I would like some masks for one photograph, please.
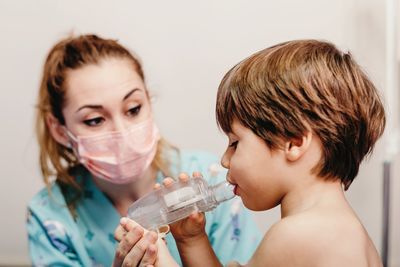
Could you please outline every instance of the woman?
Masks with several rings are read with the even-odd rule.
[[[179,172],[201,171],[211,184],[224,180],[226,175],[212,167],[218,161],[217,157],[204,152],[182,152],[162,139],[153,118],[150,100],[141,64],[129,51],[114,40],[104,39],[94,35],[83,35],[64,39],[57,43],[51,50],[45,62],[38,100],[37,133],[40,149],[40,164],[47,189],[40,191],[29,203],[27,225],[31,258],[34,265],[109,266],[113,263],[123,264],[127,255],[117,253],[115,262],[114,257],[117,245],[113,235],[121,216],[126,216],[128,207],[136,200],[151,190],[156,182],[167,176],[176,177]],[[253,221],[238,202],[230,201],[219,206],[213,214],[207,214],[207,234],[222,263],[230,260],[247,261],[259,241],[259,236]],[[180,263],[179,256],[174,239],[168,234],[166,239],[170,253]]]

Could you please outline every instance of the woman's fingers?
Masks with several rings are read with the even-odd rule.
[[[116,241],[120,242],[126,234],[128,232],[125,229],[122,225],[118,225],[118,226],[114,233],[114,237]]]
[[[149,244],[141,261],[139,266],[141,267],[145,267],[154,266],[155,263],[157,258],[157,246],[154,244]]]
[[[195,178],[199,178],[203,177],[201,173],[199,172],[193,172],[193,175],[191,175]]]
[[[188,174],[186,173],[180,173],[178,177],[179,181],[183,182],[187,182],[190,178]],[[163,181],[163,186],[164,186],[168,187],[169,186],[175,182],[176,182],[175,180],[170,177],[166,177]],[[156,189],[160,188],[160,187],[157,183],[154,187],[154,189]]]
[[[168,177],[166,177],[163,181],[163,185],[167,187],[174,183],[175,182],[172,178]]]
[[[141,226],[132,220],[129,219],[125,217],[123,217],[120,219],[120,223],[116,229],[114,233],[114,238],[119,242],[123,239],[126,234],[135,227],[138,226],[139,228],[143,228]]]
[[[114,238],[119,242],[124,238],[126,234],[136,226],[140,226],[138,227],[141,228],[141,226],[128,218],[123,217],[120,219],[120,223],[116,229],[114,233]]]
[[[189,179],[190,178],[188,174],[186,173],[180,173],[178,177],[180,181],[185,182],[187,182]]]
[[[187,173],[181,172],[178,177],[179,181],[184,182],[185,182],[189,181],[190,177]],[[162,184],[167,187],[174,183],[175,181],[174,179],[170,177],[167,177],[163,179]],[[153,188],[155,190],[159,189],[162,186],[158,183],[156,183]],[[202,177],[201,173],[199,172],[195,172],[196,176],[192,176],[195,177]]]
[[[113,266],[121,266],[124,262],[127,256],[135,245],[143,236],[144,230],[140,227],[135,227],[125,234],[125,235],[121,240],[116,250]]]
[[[135,227],[139,227],[143,229],[144,229],[144,228],[134,221],[133,220],[126,217],[122,217],[120,220],[120,225],[127,231],[129,231]]]
[[[153,190],[156,190],[162,187],[161,186],[159,183],[157,183],[153,186]]]
[[[146,252],[150,244],[155,244],[157,240],[158,236],[155,232],[149,231],[144,236],[144,237],[139,240],[135,245],[135,246],[131,248],[128,254],[126,255],[122,266],[137,266],[143,260],[144,260],[148,261],[143,263],[145,265],[139,265],[141,266],[145,266],[149,264],[154,264],[156,256],[157,255],[152,255],[146,254]],[[155,251],[151,251],[151,253],[155,253]],[[151,261],[154,259],[153,263]]]
[[[140,262],[141,266],[151,265],[155,263],[156,255],[156,251],[152,246],[148,251],[148,246],[155,243],[158,237],[155,232],[148,232],[142,227],[134,221],[122,216],[120,220],[120,224],[117,228],[114,235],[116,240],[120,242],[117,248],[114,261],[113,266],[137,266]]]

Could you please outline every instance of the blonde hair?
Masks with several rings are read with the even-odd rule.
[[[279,44],[256,53],[239,63],[228,72],[222,80],[218,90],[216,113],[218,124],[223,131],[230,132],[233,120],[237,119],[241,124],[251,129],[257,136],[261,137],[270,148],[275,149],[291,138],[299,138],[310,129],[321,139],[323,154],[319,162],[312,171],[322,177],[329,179],[340,179],[346,190],[349,187],[358,172],[360,164],[364,157],[372,151],[376,141],[383,133],[385,125],[385,115],[382,103],[375,87],[349,53],[342,53],[331,43],[314,40],[299,40]]]
[[[46,116],[50,113],[58,120],[61,125],[65,123],[62,110],[64,104],[66,88],[65,84],[67,71],[77,69],[90,64],[98,64],[102,59],[109,58],[121,58],[130,60],[134,69],[144,81],[145,79],[141,64],[135,56],[115,40],[101,38],[95,35],[82,35],[80,36],[67,38],[60,41],[51,49],[47,57],[44,65],[42,78],[39,90],[39,94],[37,103],[36,126],[37,137],[40,149],[40,162],[41,170],[45,184],[50,189],[51,180],[50,177],[55,176],[56,180],[59,184],[75,189],[78,193],[82,189],[74,177],[74,170],[79,170],[80,165],[72,150],[65,147],[56,142],[52,137],[46,123]],[[163,155],[166,149],[175,148],[169,145],[165,140],[161,139],[158,144],[157,152],[152,164],[156,169],[161,171],[165,176],[170,176],[170,163]]]

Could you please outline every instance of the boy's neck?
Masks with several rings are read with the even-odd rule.
[[[313,176],[315,177],[309,177],[302,183],[291,189],[283,198],[281,202],[281,218],[293,215],[310,210],[315,208],[333,205],[348,205],[344,195],[343,189],[340,180],[331,181],[323,178]]]

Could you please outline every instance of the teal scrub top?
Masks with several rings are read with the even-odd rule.
[[[108,198],[96,186],[88,172],[82,176],[83,182],[83,197],[79,201],[76,208],[76,218],[74,219],[66,205],[65,199],[57,183],[53,183],[50,195],[46,187],[33,197],[28,206],[27,228],[30,256],[34,266],[111,266],[113,261],[117,243],[114,238],[114,232],[119,223],[121,217]],[[243,264],[248,261],[259,243],[261,236],[249,211],[243,207],[240,198],[236,197],[234,199],[227,201],[220,205],[213,211],[206,213],[206,230],[211,244],[218,258],[224,265],[231,260],[235,260]],[[199,151],[195,152],[180,151],[180,159],[173,164],[173,168],[177,173],[182,172],[192,173],[199,170],[210,185],[225,180],[226,172],[219,164],[216,156],[208,153]],[[172,235],[168,234],[166,238],[167,244],[171,254],[180,265],[182,265],[176,245]],[[159,182],[163,179],[161,173],[156,177]]]

